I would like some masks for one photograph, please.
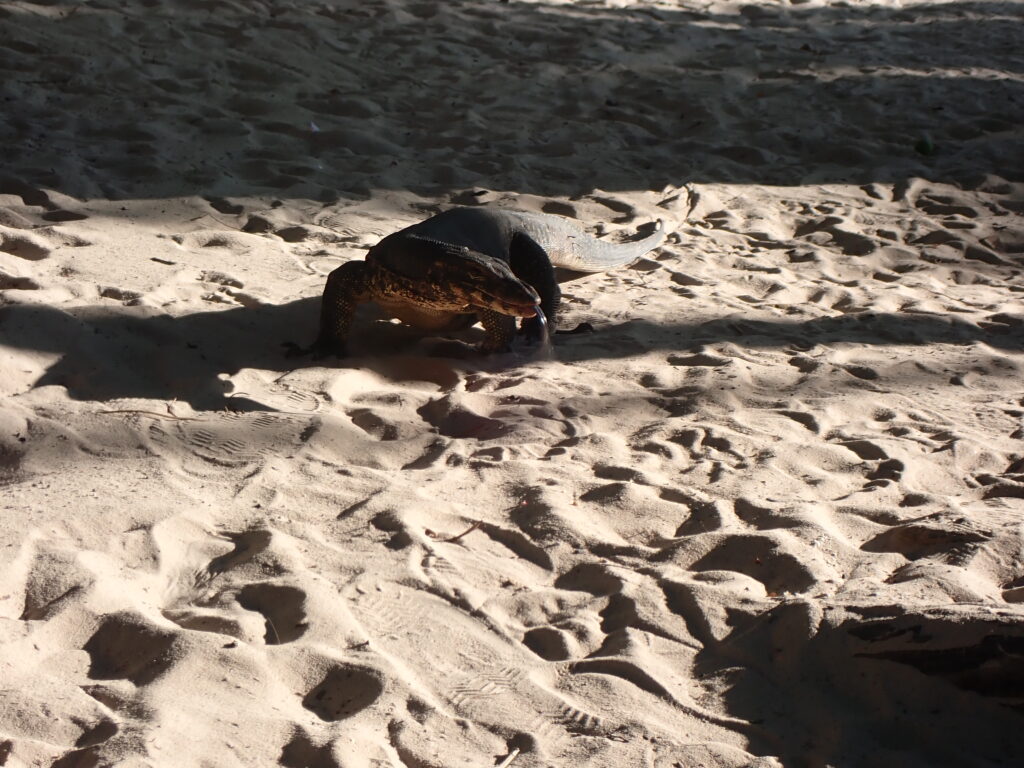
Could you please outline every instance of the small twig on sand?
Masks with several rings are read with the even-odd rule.
[[[499,764],[494,768],[508,768],[516,757],[520,754],[521,749],[517,747],[513,749],[505,759]]]
[[[219,218],[208,213],[206,213],[188,220],[190,221],[197,221],[203,218],[209,218],[224,226],[237,231],[243,231],[241,227],[236,226],[224,221]]]
[[[445,539],[441,539],[440,541],[446,543],[453,543],[457,542],[468,534],[481,527],[483,521],[478,521],[475,522],[467,529],[461,533],[453,537]]]
[[[274,644],[279,645],[281,644],[281,639],[272,620],[268,617],[265,617],[265,621],[266,625],[272,632],[275,640]]]

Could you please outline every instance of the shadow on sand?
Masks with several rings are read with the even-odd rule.
[[[381,0],[359,3],[213,3],[206,0],[94,0],[72,9],[24,4],[0,7],[0,146],[6,147],[0,193],[34,197],[43,188],[85,199],[165,198],[188,195],[301,197],[327,201],[397,188],[435,196],[477,186],[550,196],[658,189],[687,182],[781,184],[890,182],[917,175],[934,181],[973,180],[991,172],[1012,180],[1024,179],[1024,88],[1023,21],[1018,3],[984,1],[887,6],[750,4],[729,15],[708,10],[513,2]]]
[[[8,348],[60,355],[34,386],[63,385],[74,399],[102,401],[123,398],[180,399],[199,409],[246,408],[245,402],[226,389],[223,377],[247,368],[284,372],[313,365],[374,370],[387,378],[400,369],[402,378],[416,378],[418,365],[427,379],[436,379],[438,364],[452,367],[451,382],[457,379],[456,371],[513,368],[531,359],[530,353],[481,357],[465,342],[425,340],[415,329],[360,318],[352,342],[352,359],[314,361],[309,357],[288,357],[285,344],[308,344],[315,335],[319,298],[308,298],[280,305],[262,305],[195,313],[176,317],[145,307],[83,307],[67,312],[40,305],[10,305],[0,308],[0,331]],[[684,323],[661,325],[639,320],[597,326],[595,333],[556,337],[555,358],[563,362],[630,357],[650,351],[666,351],[668,364],[716,365],[715,360],[690,362],[686,355],[671,356],[673,352],[697,353],[703,345],[726,341],[750,349],[788,347],[807,352],[816,346],[841,343],[914,347],[935,344],[984,344],[996,350],[1021,351],[1024,347],[1021,319],[1008,315],[994,315],[986,328],[949,316],[864,313],[795,321],[763,321],[728,317],[695,324]],[[482,339],[482,331],[474,328],[458,338],[471,343]],[[248,407],[267,408],[254,402]]]

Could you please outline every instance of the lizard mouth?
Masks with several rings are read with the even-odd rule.
[[[518,317],[534,317],[537,313],[537,307],[539,300],[528,296],[522,299],[496,296],[481,292],[474,299],[474,303],[502,314]]]
[[[504,314],[519,317],[534,317],[537,313],[535,303],[526,304],[512,303],[496,299],[491,299],[491,308]]]

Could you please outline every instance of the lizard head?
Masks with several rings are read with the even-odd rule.
[[[502,314],[520,317],[532,317],[536,315],[536,307],[541,301],[535,289],[515,275],[506,263],[482,254],[469,250],[444,263],[439,273],[449,276],[451,290],[457,297],[465,299],[468,305],[487,308]]]
[[[402,247],[391,247],[369,254],[368,259],[388,271],[397,284],[402,283],[401,293],[414,296],[420,303],[442,309],[468,309],[472,307],[486,308],[502,314],[520,317],[534,317],[540,299],[535,289],[515,275],[505,262],[467,248],[420,238],[408,238]]]

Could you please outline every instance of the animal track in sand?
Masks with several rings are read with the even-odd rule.
[[[905,468],[904,463],[897,459],[888,459],[880,462],[872,468],[866,475],[867,480],[871,482],[880,483],[886,481],[899,481]]]
[[[0,761],[0,765],[15,766],[55,765],[74,766],[96,765],[87,759],[88,750],[114,738],[121,731],[118,723],[110,717],[109,711],[86,692],[62,687],[57,689],[45,684],[37,689],[16,673],[8,675],[5,671],[2,710],[3,732],[0,736]],[[45,743],[49,759],[44,762],[41,755],[19,749],[33,743],[42,746],[36,740],[41,732],[46,732]],[[53,763],[54,751],[70,750]],[[48,676],[49,668],[41,673]]]
[[[176,598],[162,612],[163,616],[184,629],[228,635],[255,645],[261,638],[268,646],[293,642],[305,634],[308,624],[306,607],[307,595],[304,590],[286,583],[266,580],[268,576],[285,576],[293,570],[289,562],[293,556],[286,544],[280,541],[274,547],[274,534],[271,530],[261,528],[238,532],[225,532],[220,535],[233,543],[231,550],[212,559],[204,566],[185,574]]]
[[[23,583],[23,601],[20,605],[20,620],[25,621],[50,619],[66,608],[85,599],[96,577],[94,573],[68,551],[37,544],[25,545],[17,557],[6,558],[11,567],[4,573],[5,581],[13,593],[16,584]],[[12,605],[11,618],[17,615],[19,602]]]
[[[635,663],[626,659],[612,658],[590,659],[572,662],[569,670],[574,674],[599,674],[617,677],[660,699],[674,701],[673,695],[651,675]]]
[[[230,615],[219,609],[209,608],[185,607],[187,608],[170,608],[160,611],[163,616],[183,629],[194,631],[225,635],[243,640],[250,641],[259,636],[257,632],[252,631],[236,616]]]
[[[702,352],[688,355],[682,355],[674,354],[670,355],[666,358],[666,362],[670,365],[676,366],[697,367],[718,367],[727,365],[731,363],[732,359]]]
[[[783,410],[778,413],[789,418],[804,426],[811,432],[816,434],[820,433],[821,429],[820,425],[816,417],[812,414],[806,412]]]
[[[550,661],[562,661],[575,657],[576,644],[570,634],[558,628],[550,626],[533,627],[525,632],[522,640],[523,644],[541,658]]]
[[[279,758],[281,766],[285,768],[342,768],[341,764],[334,758],[331,742],[317,745],[303,728],[298,727],[292,737],[283,748]]]
[[[102,718],[94,725],[85,730],[76,742],[76,746],[80,748],[92,747],[102,743],[112,738],[118,733],[120,729],[117,723],[108,718]]]
[[[868,440],[860,439],[858,440],[847,440],[839,441],[839,445],[851,451],[861,459],[866,461],[879,460],[884,460],[890,458],[884,449],[880,446]]]
[[[44,259],[51,255],[52,249],[40,238],[33,234],[17,231],[6,230],[0,226],[0,251],[8,253],[19,258],[31,261],[36,261]]]
[[[559,589],[580,591],[597,596],[603,596],[620,593],[623,587],[622,577],[615,573],[612,566],[598,563],[579,563],[558,577],[553,585]]]
[[[481,523],[480,528],[489,538],[505,547],[518,557],[547,571],[553,571],[554,563],[549,553],[518,531],[507,529],[491,523]]]
[[[46,192],[27,184],[21,180],[9,177],[0,177],[0,194],[8,194],[20,197],[25,205],[31,207],[43,207],[48,209],[55,207]]]
[[[734,512],[741,521],[759,530],[769,530],[783,528],[792,528],[800,525],[800,523],[785,515],[779,514],[777,510],[771,508],[758,505],[744,498],[737,498],[733,503]]]
[[[515,440],[518,445],[538,442],[548,445],[552,438],[563,438],[576,433],[572,417],[566,417],[565,412],[543,401],[512,395],[501,397],[479,394],[467,395],[460,393],[453,393],[430,401],[416,410],[419,415],[442,435],[453,438],[469,438],[481,441],[502,439],[506,441]]]
[[[369,408],[346,410],[346,415],[351,419],[352,423],[368,434],[381,441],[392,441],[401,438],[399,426],[392,423]]]
[[[869,366],[857,365],[847,365],[842,367],[846,372],[855,377],[862,380],[871,381],[879,379],[879,375],[877,371]]]
[[[352,717],[369,707],[380,697],[384,690],[384,682],[379,673],[374,670],[355,666],[339,664],[330,669],[318,684],[303,697],[302,705],[324,721],[334,722]]]
[[[958,521],[943,520],[941,515],[934,515],[921,520],[890,528],[861,545],[861,549],[868,552],[897,552],[911,560],[939,556],[948,562],[965,563],[982,545],[993,538],[993,533],[963,518]]]
[[[140,615],[128,612],[120,612],[105,616],[99,627],[85,644],[84,649],[90,657],[89,677],[94,680],[127,679],[137,685],[144,685],[154,680],[169,669],[174,662],[173,647],[176,641],[175,635],[150,623]]]
[[[224,537],[231,541],[234,546],[232,550],[211,560],[206,569],[207,575],[213,577],[247,563],[251,562],[268,549],[273,535],[271,531],[264,529],[255,529],[241,532],[224,532]]]
[[[797,557],[786,551],[774,537],[747,534],[730,536],[723,539],[707,553],[692,563],[689,568],[696,571],[736,571],[763,583],[768,594],[780,594],[785,592],[800,593],[812,587],[817,581],[816,575]]]
[[[244,211],[244,205],[233,203],[225,198],[215,197],[207,197],[206,200],[216,212],[226,215],[241,215]]]
[[[266,644],[273,645],[288,643],[298,639],[304,635],[308,625],[304,606],[307,595],[302,590],[291,586],[268,583],[248,584],[236,593],[236,600],[243,608],[260,613],[265,619],[266,630],[264,638]]]
[[[49,222],[60,223],[65,222],[86,220],[90,217],[83,213],[57,209],[40,214],[42,219]]]
[[[715,502],[701,500],[684,495],[677,491],[673,491],[671,497],[666,500],[684,504],[689,507],[690,513],[686,520],[678,526],[675,532],[675,537],[689,536],[717,531],[722,529],[726,524],[723,514]]]
[[[101,759],[97,752],[98,747],[118,735],[120,728],[113,720],[103,720],[90,730],[83,732],[82,737],[74,744],[77,748],[67,752],[51,764],[51,768],[81,768],[85,766],[93,766],[101,764]]]

